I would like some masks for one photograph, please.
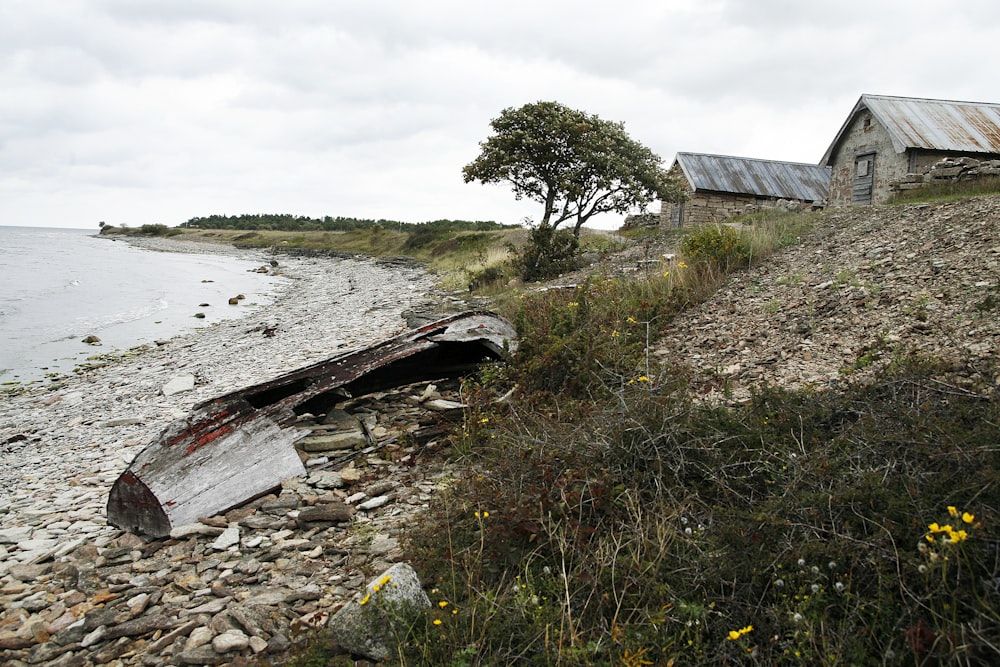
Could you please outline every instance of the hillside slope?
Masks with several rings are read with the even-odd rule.
[[[734,275],[711,299],[675,319],[655,353],[663,358],[684,362],[693,367],[696,388],[708,398],[744,400],[755,386],[775,384],[788,388],[827,386],[849,376],[869,374],[901,354],[926,353],[955,363],[956,374],[947,380],[974,392],[995,392],[1000,377],[983,377],[979,369],[997,368],[1000,333],[1000,196],[987,196],[946,203],[928,203],[835,211],[823,216],[808,238],[748,271]]]

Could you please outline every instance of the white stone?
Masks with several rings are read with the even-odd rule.
[[[107,632],[106,626],[101,625],[97,628],[83,637],[80,642],[82,647],[86,648],[95,644],[101,641]]]
[[[210,548],[221,551],[225,550],[232,546],[239,544],[240,538],[240,531],[238,523],[230,523],[228,527],[224,530],[212,544]]]
[[[181,375],[173,378],[162,387],[162,392],[164,396],[172,396],[184,392],[193,390],[195,385],[195,377],[192,375]]]
[[[210,628],[203,626],[199,626],[192,631],[185,642],[184,647],[184,651],[191,651],[212,641],[214,634]]]
[[[59,541],[55,539],[26,539],[18,542],[17,545],[18,549],[25,551],[42,551],[54,549],[59,546]]]
[[[384,496],[378,496],[362,503],[358,504],[358,508],[365,511],[369,511],[385,505],[389,500],[388,496],[382,495]]]
[[[6,528],[0,529],[0,544],[16,544],[27,540],[31,538],[32,530],[29,526],[18,526],[16,527]]]
[[[340,488],[344,486],[344,481],[339,473],[331,471],[317,471],[310,474],[307,481],[311,485],[319,489],[329,489]]]
[[[219,654],[242,650],[249,646],[249,639],[243,632],[233,629],[216,636],[212,640],[212,648]]]
[[[194,535],[213,536],[219,536],[226,530],[219,527],[211,526],[199,523],[193,523],[172,528],[169,536],[173,539],[183,539]]]

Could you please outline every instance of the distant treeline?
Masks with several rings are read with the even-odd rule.
[[[236,216],[216,215],[201,217],[195,217],[179,225],[184,228],[295,231],[347,231],[372,229],[376,227],[412,233],[421,230],[437,232],[486,231],[497,230],[517,225],[505,225],[490,221],[438,220],[421,223],[410,223],[381,219],[377,220],[352,218],[339,216],[335,217],[313,218],[288,214],[245,214]]]

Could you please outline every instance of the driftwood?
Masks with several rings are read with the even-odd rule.
[[[134,459],[111,488],[107,505],[108,522],[122,529],[154,537],[166,536],[171,529],[228,510],[279,486],[282,479],[304,475],[306,471],[293,443],[309,433],[295,426],[298,415],[324,413],[343,399],[421,381],[463,376],[487,360],[502,359],[505,349],[515,345],[516,333],[510,323],[491,312],[473,311],[445,318],[361,350],[346,353],[265,382],[209,400],[195,406],[190,417],[172,423]]]

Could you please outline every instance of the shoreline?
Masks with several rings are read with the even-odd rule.
[[[62,269],[56,274],[75,278],[61,287],[52,281],[44,290],[32,291],[26,279],[23,288],[15,284],[13,316],[4,318],[4,330],[11,333],[12,340],[2,357],[0,399],[7,393],[17,393],[63,381],[92,365],[104,365],[108,361],[229,320],[237,320],[273,303],[291,284],[271,263],[264,252],[248,252],[231,246],[181,242],[160,243],[155,239],[127,240],[115,248],[111,244],[93,243],[93,239],[109,239],[95,234],[85,234],[82,243],[71,248],[82,255],[79,262],[69,261],[74,268]],[[247,295],[236,306],[225,304],[235,294]],[[104,271],[103,260],[112,262],[108,271]],[[20,300],[29,305],[23,308],[16,305]],[[47,311],[40,305],[51,301]],[[30,250],[18,254],[31,257]]]
[[[10,476],[9,458],[18,443],[32,442],[44,449],[69,439],[87,439],[88,433],[67,433],[66,423],[76,427],[123,418],[142,418],[144,441],[151,440],[169,420],[185,413],[197,402],[263,381],[336,354],[390,337],[405,329],[405,312],[428,307],[435,288],[433,277],[417,268],[379,266],[375,260],[283,257],[278,272],[289,281],[275,293],[273,303],[256,307],[246,315],[178,334],[155,346],[143,345],[115,354],[77,373],[66,374],[46,383],[26,384],[0,394],[0,516],[10,519],[4,508],[20,485]],[[159,392],[161,386],[178,374],[193,374],[196,379],[195,390],[166,398]],[[190,252],[190,243],[158,239],[135,245],[167,252]],[[260,259],[262,253],[214,243],[208,252]],[[99,396],[114,397],[112,402],[102,401]]]
[[[238,656],[217,654],[211,646],[187,646],[185,634],[172,646],[154,642],[156,655],[147,655],[150,640],[145,629],[126,642],[105,639],[103,632],[132,632],[119,610],[130,609],[152,623],[178,624],[189,615],[205,626],[222,624],[231,607],[263,599],[261,610],[286,598],[275,611],[285,619],[280,627],[257,631],[253,652],[287,650],[287,624],[310,608],[327,609],[344,603],[365,581],[353,564],[356,558],[388,560],[396,523],[421,507],[447,470],[436,464],[418,474],[389,460],[376,461],[357,487],[374,493],[389,480],[370,477],[374,473],[391,474],[398,504],[358,516],[350,524],[325,527],[297,526],[285,498],[301,501],[322,491],[332,471],[286,481],[276,515],[259,512],[244,526],[245,543],[218,550],[212,542],[222,529],[206,525],[186,538],[147,541],[106,524],[107,493],[126,466],[174,420],[187,417],[195,404],[353,349],[369,345],[408,329],[404,316],[413,310],[437,310],[435,278],[419,266],[382,265],[375,260],[279,255],[279,271],[290,280],[270,304],[240,317],[181,334],[134,355],[126,353],[99,366],[15,393],[0,395],[0,610],[0,658],[47,664],[60,655],[106,661],[104,651],[119,652],[121,665],[160,664],[173,661],[178,651],[205,651],[213,665]],[[163,387],[177,376],[194,376],[194,390],[166,396]],[[217,594],[187,594],[191,577],[203,579]],[[208,251],[261,258],[261,253],[218,245]],[[147,594],[158,600],[138,609],[124,605]],[[352,544],[352,561],[336,565],[343,544]],[[189,251],[187,244],[157,242],[159,249]],[[391,430],[396,409],[390,406],[381,409]],[[283,553],[275,571],[265,553]],[[370,532],[355,539],[350,532],[356,524]],[[268,576],[247,576],[243,571],[264,568]],[[380,534],[378,550],[370,546],[372,529]],[[114,620],[106,619],[106,607],[119,609]],[[223,594],[232,586],[242,586],[238,596]],[[181,627],[189,634],[194,627],[190,621]],[[175,555],[163,562],[165,551]]]

